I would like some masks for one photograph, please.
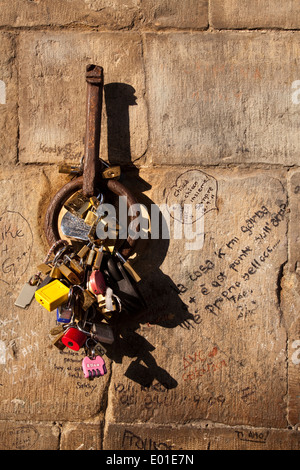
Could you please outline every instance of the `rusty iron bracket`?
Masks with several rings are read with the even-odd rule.
[[[90,197],[96,194],[97,187],[104,191],[110,191],[118,196],[126,196],[128,208],[137,202],[135,198],[129,190],[118,181],[113,179],[107,180],[101,178],[101,170],[102,164],[99,155],[101,124],[101,118],[103,95],[103,85],[104,83],[102,67],[91,64],[86,67],[87,93],[86,118],[86,127],[85,150],[83,175],[76,178],[64,185],[51,200],[46,212],[44,224],[44,231],[48,242],[50,246],[60,239],[58,224],[59,214],[68,198],[77,191],[82,190],[84,195]],[[126,260],[132,252],[136,242],[135,238],[128,236],[123,245],[119,250],[120,253]],[[129,217],[130,221],[134,221],[135,217]]]

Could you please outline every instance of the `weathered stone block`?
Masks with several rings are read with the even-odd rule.
[[[53,316],[35,302],[24,312],[13,305],[21,285],[36,271],[34,267],[42,261],[47,249],[42,233],[41,225],[48,202],[65,179],[50,167],[36,168],[18,165],[13,174],[7,169],[1,173],[2,212],[1,217],[1,292],[0,379],[1,419],[68,421],[77,423],[97,415],[100,423],[106,410],[106,422],[135,424],[139,423],[180,425],[205,420],[231,425],[254,426],[258,428],[285,428],[287,421],[287,331],[281,315],[280,303],[282,267],[287,260],[287,193],[284,173],[253,170],[236,172],[228,170],[172,169],[140,170],[140,179],[127,177],[125,184],[132,188],[142,203],[151,208],[152,203],[162,207],[164,227],[168,226],[168,209],[162,205],[204,204],[204,216],[186,219],[187,230],[182,239],[174,239],[173,230],[178,214],[170,212],[170,238],[143,240],[139,243],[135,265],[142,278],[140,286],[149,307],[142,317],[117,321],[114,344],[108,348],[106,360],[108,374],[99,381],[88,382],[81,373],[81,354],[68,351],[61,354],[51,344],[49,332],[56,322]],[[88,443],[79,432],[72,435],[67,426],[63,446],[77,448]],[[191,249],[187,238],[196,229],[201,236],[195,249]],[[99,433],[92,447],[99,445]],[[176,446],[183,447],[182,442],[176,441]]]
[[[96,424],[92,423],[81,423],[71,423],[66,424],[62,427],[61,440],[60,450],[101,450],[102,446],[102,429],[100,423]]]
[[[119,0],[74,0],[70,1],[58,0],[53,1],[49,0],[25,0],[9,2],[8,0],[1,1],[0,21],[1,26],[17,27],[50,26],[58,25],[67,27],[72,26],[96,26],[100,28],[116,30],[131,28],[187,28],[202,29],[208,26],[208,0],[186,0],[183,5],[175,0],[164,0],[158,4],[153,0],[129,0],[125,3]]]
[[[16,55],[14,35],[1,32],[0,39],[1,44],[0,61],[0,130],[1,134],[0,149],[0,164],[9,164],[15,161],[17,157],[17,146],[18,126],[17,111],[18,101],[17,78],[15,59]]]
[[[0,290],[1,296],[0,327],[0,394],[1,404],[0,419],[66,421],[73,421],[87,419],[97,413],[101,416],[104,410],[107,384],[110,372],[110,362],[106,362],[108,373],[99,381],[89,382],[84,378],[81,362],[85,354],[82,348],[78,353],[67,348],[60,352],[52,343],[54,337],[50,335],[50,331],[56,324],[56,312],[49,312],[34,300],[28,309],[17,308],[14,304],[22,287],[37,270],[37,266],[44,260],[49,248],[44,240],[43,229],[44,215],[49,201],[65,178],[58,178],[57,171],[19,165],[13,172],[9,169],[4,169],[0,175],[1,199],[0,236],[1,243],[0,262]]]
[[[300,8],[298,0],[290,0],[284,3],[279,0],[253,0],[250,2],[246,0],[212,0],[210,3],[210,17],[211,25],[216,28],[238,29],[241,28],[271,28],[294,29],[299,29],[300,25]]]
[[[189,425],[173,427],[169,426],[151,426],[143,424],[133,426],[129,424],[108,424],[104,444],[104,450],[141,450],[154,451],[152,464],[163,463],[163,454],[159,451],[168,450],[174,451],[186,450],[188,451],[199,450],[296,450],[299,448],[300,438],[299,432],[293,431],[282,431],[273,429],[238,427],[233,428],[221,427],[205,421],[199,425],[193,426]],[[193,457],[193,453],[185,455],[174,452],[174,457],[173,464],[190,464]],[[170,463],[173,455],[171,454],[165,456],[164,463]],[[150,463],[151,455],[151,451],[143,457]],[[160,453],[160,463],[158,460],[157,453]]]
[[[144,0],[141,4],[141,9],[145,24],[150,27],[163,28],[184,28],[203,29],[208,26],[208,0],[187,0],[182,3],[175,0],[164,0],[159,2],[159,3],[152,0]]]
[[[7,450],[59,450],[59,429],[57,425],[44,422],[43,424],[37,423],[19,422],[5,421],[0,421],[0,450]],[[14,399],[14,403],[17,410],[18,399]]]
[[[137,0],[129,0],[126,4],[119,0],[74,0],[70,1],[58,0],[53,1],[49,0],[24,0],[11,2],[7,0],[1,1],[0,22],[1,26],[7,26],[20,27],[64,25],[64,26],[75,25],[90,25],[116,29],[130,27],[138,11],[138,4]]]
[[[171,34],[155,35],[151,33],[146,35],[146,51],[147,89],[150,112],[150,126],[151,134],[149,154],[155,164],[204,164],[259,163],[293,165],[298,163],[300,140],[298,129],[299,116],[298,77],[299,38],[297,33],[268,34],[255,32],[229,32],[215,33]]]
[[[56,162],[64,160],[79,162],[84,150],[84,143],[86,116],[86,86],[85,75],[86,65],[93,63],[104,67],[104,100],[102,120],[101,157],[107,158],[112,162],[126,163],[139,158],[145,153],[148,140],[147,111],[144,97],[145,89],[141,39],[137,34],[126,33],[122,34],[116,33],[42,33],[25,33],[21,35],[20,56],[20,162]]]
[[[286,427],[286,332],[281,322],[278,279],[287,257],[286,218],[287,208],[287,196],[284,175],[255,172],[234,173],[229,171],[173,170],[140,171],[140,176],[153,187],[140,200],[147,205],[156,204],[204,204],[204,240],[193,250],[187,248],[187,235],[181,239],[150,240],[143,254],[136,259],[136,267],[143,280],[140,286],[149,307],[140,324],[120,325],[119,336],[109,357],[114,360],[108,410],[111,421],[125,423],[139,422],[181,424],[191,421],[207,419],[224,424],[281,427]],[[192,228],[202,234],[203,227],[198,225],[199,219],[193,219]],[[172,212],[171,223],[171,235],[175,216]],[[164,211],[164,219],[167,226],[168,211]]]

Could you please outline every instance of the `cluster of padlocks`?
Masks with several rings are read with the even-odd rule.
[[[84,236],[77,235],[79,239],[73,233],[73,241],[60,239],[53,244],[44,262],[37,267],[38,272],[27,284],[32,287],[36,301],[40,303],[47,311],[55,313],[56,326],[49,332],[54,338],[52,344],[61,350],[68,348],[76,352],[84,348],[86,355],[82,362],[83,373],[86,378],[100,377],[106,373],[105,362],[103,358],[106,352],[104,344],[112,344],[114,340],[114,332],[111,326],[117,316],[124,312],[133,313],[140,310],[144,303],[143,299],[137,287],[140,278],[129,263],[116,248],[116,240],[98,238],[96,233],[98,224],[106,224],[103,209],[103,196],[93,197],[85,197],[82,191],[78,191],[64,203],[65,218],[72,216],[74,220],[78,219],[85,229]],[[87,238],[84,242],[79,238]],[[116,231],[120,226],[116,225]]]
[[[111,167],[99,157],[99,150],[104,79],[102,67],[90,63],[86,68],[87,93],[85,153],[79,167],[66,164],[60,166],[59,173],[68,173],[72,179],[61,188],[51,201],[46,212],[44,230],[50,249],[44,262],[38,266],[38,271],[24,286],[15,303],[17,307],[26,308],[34,297],[48,312],[55,312],[56,325],[50,332],[53,337],[53,344],[60,350],[67,348],[77,352],[84,347],[86,356],[81,363],[85,377],[92,378],[106,374],[106,369],[103,357],[106,351],[104,346],[114,342],[114,332],[112,327],[115,317],[121,314],[138,312],[146,306],[137,286],[140,279],[127,260],[136,240],[127,234],[127,247],[118,250],[116,243],[118,238],[120,228],[117,219],[111,228],[105,217],[104,195],[110,194],[121,197],[126,196],[128,208],[135,204],[135,199],[128,189],[119,182],[120,167]]]

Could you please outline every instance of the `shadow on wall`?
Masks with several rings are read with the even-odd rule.
[[[136,265],[142,279],[138,285],[146,303],[146,308],[133,317],[123,317],[121,322],[119,318],[114,325],[116,336],[115,342],[107,348],[107,356],[116,362],[121,363],[124,356],[134,358],[124,375],[145,387],[150,387],[153,381],[156,380],[168,389],[177,387],[177,381],[165,370],[157,364],[151,353],[156,348],[140,335],[136,331],[141,324],[150,323],[157,324],[166,328],[174,328],[193,318],[187,307],[182,301],[179,295],[179,290],[170,277],[164,274],[159,268],[167,254],[169,246],[169,239],[149,239],[139,240],[136,249]],[[151,205],[155,203],[142,193],[152,188],[149,184],[139,176],[139,169],[132,163],[130,145],[130,134],[129,107],[138,105],[135,90],[132,86],[122,83],[111,83],[104,86],[104,91],[107,114],[107,132],[108,156],[110,164],[121,164],[123,169],[121,182],[130,189],[139,203],[145,205],[150,214]],[[161,212],[161,230],[166,227],[166,222]]]
[[[104,86],[104,92],[107,116],[107,136],[108,158],[110,164],[114,164],[131,165],[130,129],[129,116],[129,106],[137,106],[137,98],[135,95],[135,89],[130,85],[122,83],[111,83]]]

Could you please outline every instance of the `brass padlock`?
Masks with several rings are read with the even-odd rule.
[[[95,243],[97,242],[97,236],[96,231],[97,227],[97,223],[96,223],[92,225],[90,230],[88,234],[88,239],[89,237],[90,242]]]
[[[63,163],[59,165],[59,173],[61,173],[71,175],[73,176],[74,175],[78,176],[82,174],[83,172],[83,170],[81,166]]]
[[[89,253],[87,258],[86,265],[88,266],[92,266],[94,258],[96,253],[95,248],[92,248]]]
[[[106,305],[105,300],[105,296],[102,294],[100,294],[96,296],[97,301],[98,305],[98,306],[101,310]]]
[[[127,260],[123,265],[124,267],[127,271],[137,283],[141,281],[141,279],[139,275],[137,273],[129,263]]]
[[[87,245],[84,245],[77,254],[78,257],[82,259],[89,253],[90,249]]]
[[[93,226],[97,221],[99,217],[96,213],[91,210],[89,210],[84,220],[85,224],[90,225],[88,226]]]
[[[99,199],[96,197],[94,196],[90,198],[90,202],[93,207],[93,208],[97,209],[99,207],[100,203]]]
[[[62,341],[62,337],[65,335],[65,331],[64,331],[58,335],[52,342],[52,344],[60,350],[64,350],[66,346],[64,345]]]
[[[64,332],[64,329],[62,324],[60,324],[54,327],[50,330],[50,334],[51,336],[55,336],[56,337]]]
[[[96,297],[97,299],[97,305],[98,303],[97,310],[107,319],[111,319],[112,316],[114,311],[116,311],[116,306],[114,300],[112,300],[112,303],[113,307],[111,311],[111,309],[107,309],[106,302],[106,297],[101,294],[100,294]]]
[[[120,254],[119,252],[116,252],[116,254],[121,261],[123,262],[123,266],[126,270],[137,283],[141,281],[141,279],[137,272],[134,269],[130,264],[129,261],[125,260]]]
[[[80,321],[83,320],[84,314],[86,312],[82,309],[81,304],[79,301],[79,297],[74,303],[74,318],[76,321]]]
[[[82,266],[74,259],[70,259],[70,268],[74,271],[79,275],[79,277],[83,276],[85,271],[84,270]]]
[[[73,272],[74,270],[77,275],[78,273],[78,277],[82,280],[85,271],[78,261],[74,258],[75,255],[75,253],[73,257],[71,253],[71,255],[65,255],[63,259],[63,263],[65,266],[68,262],[70,267]]]
[[[93,265],[93,270],[100,270],[101,265],[103,257],[103,247],[99,248],[101,249],[96,249],[96,254],[95,259]]]
[[[67,210],[77,217],[84,218],[86,214],[92,205],[89,198],[83,195],[82,191],[78,191],[73,195],[65,202],[64,207]]]
[[[61,279],[63,276],[59,268],[57,267],[59,266],[53,266],[49,274],[51,278],[56,279]]]
[[[119,179],[121,174],[121,170],[120,166],[113,166],[105,169],[102,173],[102,177],[105,179]]]
[[[63,264],[59,264],[59,269],[63,276],[67,278],[72,284],[76,285],[79,285],[81,282],[80,278],[76,275],[73,271]]]
[[[89,308],[95,303],[96,299],[94,295],[87,290],[84,290],[83,293],[83,301],[81,306],[84,311],[85,311]]]
[[[110,320],[112,318],[113,314],[113,312],[111,311],[106,311],[106,309],[104,308],[97,307],[96,309],[106,320]]]
[[[50,264],[43,263],[39,265],[38,264],[37,268],[39,272],[41,272],[46,275],[49,274],[52,268],[52,265]]]

